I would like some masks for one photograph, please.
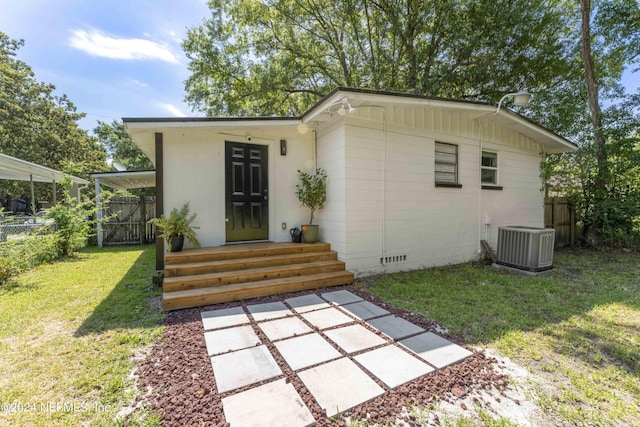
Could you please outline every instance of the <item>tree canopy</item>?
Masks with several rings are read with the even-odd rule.
[[[0,31],[0,152],[25,160],[88,179],[90,172],[105,170],[106,151],[98,144],[97,139],[88,135],[84,130],[79,127],[77,121],[85,115],[78,113],[74,104],[64,95],[56,95],[54,85],[38,81],[29,65],[16,58],[17,52],[24,42],[15,40]],[[0,183],[0,193],[18,196],[28,193],[26,184],[17,182],[5,181]],[[45,188],[42,184],[37,186],[38,197],[51,198],[51,185]]]
[[[191,75],[186,82],[187,102],[210,115],[298,115],[336,86],[364,87],[462,99],[495,100],[515,88],[530,88],[543,91],[558,83],[569,65],[567,59],[571,49],[567,36],[571,30],[563,3],[534,0],[440,0],[426,1],[404,0],[270,0],[214,0],[209,3],[213,15],[199,26],[190,30],[183,46],[189,60]]]
[[[123,123],[117,120],[113,120],[111,124],[100,121],[93,131],[98,138],[100,143],[107,151],[112,163],[118,162],[123,165],[129,170],[150,170],[154,169],[153,165],[149,158],[147,157],[127,134]]]

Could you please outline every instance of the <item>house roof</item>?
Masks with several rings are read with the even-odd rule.
[[[384,107],[396,105],[429,107],[456,111],[471,111],[478,114],[473,118],[479,122],[494,123],[509,128],[542,144],[548,153],[556,153],[576,150],[577,146],[572,142],[562,137],[517,113],[505,108],[496,113],[494,105],[481,102],[449,99],[413,94],[378,90],[337,87],[315,104],[299,117],[219,117],[209,118],[205,117],[163,118],[123,118],[125,127],[141,148],[153,161],[155,149],[153,133],[179,128],[225,128],[225,130],[243,130],[249,133],[251,128],[260,128],[267,131],[281,132],[288,131],[295,132],[299,125],[306,124],[310,127],[319,122],[330,119],[329,109],[346,98],[353,107],[375,106]]]
[[[301,120],[305,123],[317,120],[326,120],[328,116],[328,108],[339,103],[346,97],[353,107],[374,106],[409,105],[431,107],[449,110],[468,111],[474,111],[478,113],[475,119],[481,122],[491,122],[504,126],[524,135],[542,144],[548,153],[557,153],[569,151],[574,151],[578,148],[576,144],[523,116],[504,107],[497,114],[495,105],[477,101],[458,100],[406,93],[356,88],[337,87],[319,101],[302,115]]]
[[[101,183],[112,188],[124,191],[131,189],[140,188],[155,187],[155,170],[145,170],[141,171],[117,171],[109,172],[91,173],[90,176]]]
[[[0,179],[25,181],[44,182],[59,182],[68,176],[74,184],[86,185],[90,183],[87,180],[60,172],[56,170],[43,166],[0,153]]]

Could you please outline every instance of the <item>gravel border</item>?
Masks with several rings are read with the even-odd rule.
[[[138,388],[149,392],[137,397],[134,405],[138,408],[145,406],[160,416],[164,426],[228,426],[223,413],[222,398],[231,393],[218,394],[204,339],[204,332],[200,313],[209,310],[278,301],[288,298],[312,293],[319,294],[345,289],[383,308],[396,315],[455,342],[455,337],[447,336],[435,323],[424,318],[420,315],[390,306],[374,296],[355,286],[337,286],[306,291],[276,295],[170,312],[164,322],[165,328],[162,337],[153,344],[146,358],[137,361]],[[318,427],[347,425],[347,418],[365,421],[369,424],[392,425],[396,423],[412,426],[424,425],[407,409],[416,406],[423,409],[436,409],[442,401],[459,406],[464,411],[470,409],[462,400],[468,401],[471,395],[474,406],[491,409],[491,403],[484,401],[482,392],[491,391],[509,399],[505,393],[509,385],[508,377],[501,372],[497,359],[486,355],[483,351],[473,350],[473,354],[461,362],[425,375],[345,412],[338,419],[329,419],[299,378],[288,366],[275,350],[275,346],[252,320],[252,324],[262,342],[266,344],[283,372],[286,380],[292,384],[312,413]],[[439,424],[438,415],[433,415],[430,421]],[[132,423],[130,414],[125,426]],[[254,388],[256,384],[245,388]]]

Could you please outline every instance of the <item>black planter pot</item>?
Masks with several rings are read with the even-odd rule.
[[[170,239],[170,252],[178,252],[182,251],[184,242],[184,236],[172,236]]]

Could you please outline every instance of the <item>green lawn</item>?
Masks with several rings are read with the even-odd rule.
[[[640,425],[640,253],[556,252],[556,271],[544,278],[521,277],[486,266],[469,264],[367,278],[359,281],[359,285],[392,304],[421,314],[445,327],[466,345],[493,347],[534,373],[534,398],[549,415],[569,425]],[[160,289],[150,284],[154,263],[154,247],[86,249],[73,258],[40,267],[17,277],[13,284],[0,289],[0,425],[113,425],[119,410],[132,402],[134,381],[128,377],[135,365],[132,357],[161,334]],[[506,425],[503,420],[493,424],[486,415],[480,425]],[[456,426],[477,425],[463,420],[454,421]]]
[[[396,306],[419,313],[445,327],[465,344],[493,347],[522,366],[526,366],[539,380],[530,385],[535,389],[535,399],[549,415],[574,425],[640,425],[640,254],[558,251],[555,257],[556,272],[544,277],[524,277],[483,265],[460,265],[413,272],[378,276],[359,281],[360,286]]]
[[[135,364],[132,359],[137,350],[149,345],[161,332],[160,289],[150,283],[154,269],[154,247],[100,248],[85,249],[72,258],[40,267],[17,277],[14,282],[0,289],[0,390],[0,425],[66,426],[71,425],[112,425],[119,409],[131,403],[133,395],[129,375]]]

